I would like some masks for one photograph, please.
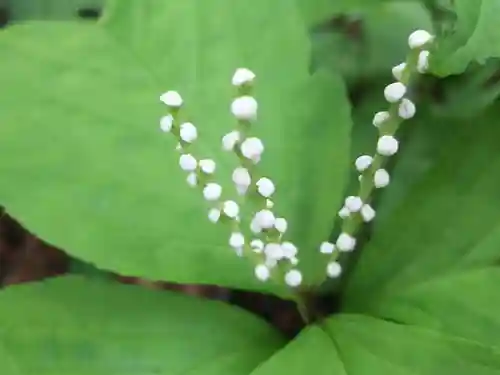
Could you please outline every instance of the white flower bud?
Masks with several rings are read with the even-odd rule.
[[[336,242],[336,247],[339,251],[348,252],[354,250],[356,243],[356,239],[350,235],[346,233],[341,233],[338,238]]]
[[[183,100],[181,96],[178,92],[174,91],[168,91],[160,96],[160,101],[161,101],[168,106],[174,108],[178,108],[182,106],[183,102]]]
[[[266,208],[270,209],[274,207],[274,202],[272,200],[268,199],[266,201]]]
[[[264,282],[268,280],[270,276],[270,272],[269,268],[265,265],[263,264],[261,264],[256,266],[254,272],[257,279]]]
[[[288,225],[288,224],[285,218],[276,218],[274,225],[277,231],[283,234],[286,232]]]
[[[258,234],[262,232],[262,229],[258,223],[255,217],[253,218],[250,224],[250,229],[254,234]]]
[[[275,191],[275,186],[271,179],[263,177],[258,180],[256,184],[259,194],[266,198],[269,198]]]
[[[358,212],[361,208],[363,204],[363,202],[360,197],[356,196],[350,196],[345,199],[345,207],[351,212]]]
[[[410,100],[405,98],[403,98],[399,105],[398,110],[398,115],[403,119],[408,119],[413,118],[416,112],[416,107],[414,103]]]
[[[428,43],[432,41],[434,38],[430,33],[424,30],[417,30],[413,32],[409,35],[408,41],[409,47],[412,49],[422,48],[424,46]]]
[[[238,167],[233,171],[232,178],[232,179],[235,185],[247,188],[251,183],[251,176],[247,168],[242,167]]]
[[[358,157],[355,162],[355,166],[358,172],[362,172],[369,168],[373,161],[373,157],[372,157],[368,155],[363,155],[359,157]]]
[[[243,247],[245,243],[244,235],[242,233],[238,232],[235,232],[231,234],[229,241],[229,245],[233,248],[238,249]]]
[[[186,179],[187,182],[189,186],[193,187],[197,186],[198,181],[197,174],[194,172],[190,172],[192,173],[189,173]]]
[[[281,246],[283,252],[283,256],[288,259],[292,259],[297,256],[298,250],[297,248],[293,243],[286,241],[282,243]]]
[[[174,122],[173,116],[169,115],[166,115],[160,119],[160,127],[163,132],[171,132],[173,125],[173,120]]]
[[[240,139],[240,133],[237,131],[233,131],[223,136],[222,141],[222,146],[225,151],[232,151],[234,148],[236,144]]]
[[[238,217],[239,213],[239,207],[237,203],[233,201],[225,201],[223,207],[223,211],[226,216],[230,218],[235,219]]]
[[[405,85],[399,82],[395,82],[388,85],[384,90],[384,96],[386,100],[390,103],[394,103],[397,102],[403,98],[406,93],[407,90]]]
[[[198,164],[196,159],[190,154],[182,154],[179,159],[179,164],[182,170],[189,172],[192,172],[196,170]]]
[[[195,141],[196,140],[198,136],[196,127],[191,123],[187,122],[180,125],[180,137],[183,141],[187,143],[191,143]]]
[[[380,126],[384,123],[390,119],[390,113],[387,111],[380,111],[375,114],[372,122],[375,127],[379,127]]]
[[[288,286],[292,287],[296,287],[300,285],[302,282],[302,275],[300,271],[295,269],[292,269],[285,274],[285,282]]]
[[[347,207],[343,206],[339,211],[338,214],[340,218],[345,219],[350,216],[350,211]]]
[[[406,67],[406,63],[402,63],[392,68],[392,73],[394,77],[397,81],[401,81],[403,73]]]
[[[216,164],[214,160],[210,159],[202,159],[204,160],[200,160],[199,165],[203,173],[204,172],[206,174],[212,174],[215,172],[216,168]]]
[[[332,243],[324,241],[320,246],[320,252],[323,254],[332,254],[335,250],[335,245]]]
[[[215,201],[219,199],[221,195],[222,191],[222,186],[216,183],[209,183],[204,187],[203,192],[204,198],[208,201]]]
[[[265,261],[265,265],[270,269],[274,268],[278,263],[278,260],[271,258],[266,258]]]
[[[430,52],[426,50],[424,50],[419,53],[417,64],[417,71],[422,74],[424,73],[428,70],[429,66],[429,60]]]
[[[251,120],[255,119],[257,115],[258,105],[256,99],[250,96],[242,96],[234,99],[231,105],[231,111],[234,116],[239,120]]]
[[[256,213],[254,218],[257,225],[262,229],[270,229],[274,227],[275,219],[275,217],[272,211],[265,209]]]
[[[393,136],[387,135],[383,135],[385,136],[380,137],[377,143],[377,153],[378,153],[383,156],[391,156],[397,153],[399,145],[398,146],[398,142]]]
[[[294,266],[298,265],[299,261],[300,260],[296,257],[291,257],[293,258],[289,258],[290,263]]]
[[[232,80],[232,84],[237,87],[248,84],[252,84],[256,76],[255,75],[251,70],[244,68],[241,68],[237,69],[233,76]]]
[[[263,251],[264,247],[264,245],[263,241],[258,239],[255,239],[251,241],[250,246],[254,251],[255,252],[259,253]]]
[[[284,253],[282,248],[280,244],[278,243],[267,243],[264,248],[264,252],[268,258],[274,259],[276,260],[280,260],[284,257]]]
[[[368,204],[364,204],[362,208],[361,209],[361,215],[364,221],[365,222],[369,222],[373,220],[376,214],[374,209]]]
[[[381,188],[385,187],[389,185],[390,179],[389,173],[384,169],[379,169],[375,172],[374,177],[374,186],[377,188]]]
[[[260,159],[261,156],[264,151],[264,146],[262,142],[259,138],[254,137],[250,137],[243,141],[241,145],[241,152],[244,157],[253,161],[257,163]]]
[[[328,277],[333,278],[339,277],[342,271],[341,265],[337,262],[329,262],[327,266],[326,272],[328,276]]]
[[[219,209],[213,208],[209,210],[208,216],[209,220],[213,223],[217,223],[220,217],[221,213]]]

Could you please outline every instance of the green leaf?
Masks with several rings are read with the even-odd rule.
[[[475,374],[482,375],[500,373],[500,352],[474,342],[443,335],[438,332],[411,326],[405,326],[361,315],[340,315],[328,319],[324,324],[324,330],[314,327],[305,331],[291,343],[254,371],[251,375],[263,375],[280,374],[299,375],[310,372],[316,375],[341,374],[350,375],[381,374],[407,375],[414,374],[439,375],[446,373],[461,375]]]
[[[276,211],[289,220],[291,239],[297,242],[302,251],[301,263],[309,282],[322,261],[316,249],[320,242],[328,237],[345,181],[349,153],[350,109],[343,81],[339,76],[320,72],[310,78],[308,71],[310,46],[297,7],[288,0],[241,2],[219,0],[197,1],[112,1],[99,25],[63,23],[28,24],[6,30],[0,42],[0,47],[5,53],[0,62],[0,70],[11,72],[0,78],[1,91],[0,169],[4,183],[0,188],[0,198],[11,214],[40,236],[82,259],[123,274],[184,283],[216,284],[244,288],[271,288],[255,281],[249,263],[236,257],[227,244],[227,230],[208,222],[206,205],[198,191],[186,188],[185,175],[179,169],[174,140],[158,131],[158,120],[166,110],[158,101],[159,95],[170,88],[180,91],[186,100],[186,116],[198,126],[201,136],[194,149],[201,157],[214,157],[219,162],[218,176],[229,194],[234,197],[230,176],[237,158],[219,150],[221,136],[236,126],[227,109],[234,92],[229,80],[237,67],[246,66],[255,71],[258,78],[256,95],[260,103],[260,116],[254,132],[265,141],[266,149],[261,171],[275,180],[277,185]]]
[[[500,11],[500,3],[496,0],[479,0],[475,1],[463,0],[454,0],[455,10],[457,19],[455,24],[453,33],[444,35],[439,41],[437,51],[431,62],[431,68],[433,73],[443,76],[462,73],[472,61],[476,61],[483,64],[488,58],[495,57],[500,57],[500,36],[497,31],[498,27],[498,19],[497,15]]]
[[[108,374],[153,374],[246,375],[282,345],[283,341],[277,332],[263,322],[247,313],[221,303],[189,297],[175,293],[150,291],[133,286],[125,286],[70,277],[57,279],[42,283],[12,287],[0,293],[0,319],[2,323],[1,345],[2,373],[6,375],[22,375],[31,374],[58,375],[67,373],[85,375]]]
[[[486,301],[493,292],[486,290],[497,281],[497,271],[490,268],[499,262],[498,245],[500,241],[500,176],[496,172],[500,166],[500,157],[497,139],[499,134],[498,127],[494,126],[499,114],[499,108],[493,108],[481,117],[445,124],[449,131],[435,133],[441,149],[439,155],[428,172],[390,215],[376,222],[373,236],[363,250],[360,261],[353,274],[346,293],[345,310],[350,311],[361,311],[404,322],[421,323],[479,341],[492,343],[491,335],[498,326],[498,322],[487,316],[500,316],[500,305],[493,300],[487,305]],[[448,309],[443,309],[443,301],[449,301]],[[463,300],[461,306],[457,306],[456,298]],[[473,325],[479,329],[474,333]]]
[[[67,0],[63,1],[55,0],[16,0],[9,3],[9,13],[11,21],[15,22],[31,20],[69,20],[79,18],[79,10],[84,9],[100,9],[104,4],[104,0]]]

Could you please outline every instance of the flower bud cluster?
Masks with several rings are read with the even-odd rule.
[[[247,256],[256,261],[254,271],[256,278],[262,281],[266,281],[274,276],[273,271],[275,270],[284,283],[291,287],[298,287],[302,282],[302,274],[296,267],[298,263],[298,248],[291,242],[283,239],[288,227],[287,219],[277,216],[272,210],[274,205],[272,199],[276,191],[275,183],[269,178],[256,176],[256,166],[260,162],[265,149],[263,140],[249,134],[258,112],[258,102],[251,94],[254,81],[256,77],[252,71],[243,68],[236,70],[231,82],[238,89],[238,94],[231,104],[230,111],[238,123],[237,128],[223,135],[221,145],[223,150],[235,153],[241,163],[232,171],[231,178],[238,195],[255,201],[257,209],[252,212],[248,231],[242,230],[241,219],[242,211],[237,200],[222,200],[223,188],[213,179],[217,164],[211,159],[198,159],[189,151],[190,147],[198,138],[198,130],[192,122],[179,122],[179,111],[184,101],[178,92],[170,91],[162,95],[159,99],[169,107],[170,113],[160,120],[160,127],[162,131],[173,134],[177,138],[178,144],[177,148],[180,152],[179,161],[180,168],[187,173],[186,180],[189,186],[200,188],[205,200],[211,203],[207,218],[213,223],[230,222],[232,231],[228,240],[229,246],[240,256]]]
[[[341,267],[337,260],[340,252],[349,252],[354,250],[356,246],[355,234],[363,222],[367,223],[373,220],[376,215],[375,209],[369,204],[372,191],[390,185],[390,176],[388,172],[383,166],[388,158],[396,154],[399,150],[399,143],[395,134],[401,123],[415,116],[416,112],[416,106],[408,97],[408,86],[414,75],[424,73],[428,70],[430,53],[426,48],[433,42],[434,37],[425,30],[417,30],[408,37],[408,44],[411,50],[407,61],[399,64],[392,68],[392,75],[396,81],[386,86],[383,93],[386,100],[389,104],[389,110],[377,112],[374,116],[372,122],[379,131],[379,136],[376,147],[376,152],[374,156],[362,155],[357,158],[354,164],[356,169],[359,173],[360,188],[357,196],[350,196],[345,199],[343,206],[338,213],[339,217],[343,220],[342,230],[335,243],[325,242],[320,246],[320,252],[328,255],[330,260],[326,268],[327,277],[338,277],[341,273]]]

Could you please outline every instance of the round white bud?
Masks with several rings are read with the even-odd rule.
[[[361,215],[362,217],[364,222],[369,222],[373,220],[376,214],[375,210],[368,204],[364,204],[362,208],[361,209]]]
[[[347,207],[343,206],[339,211],[338,214],[340,218],[345,219],[350,216],[350,211]]]
[[[245,239],[243,234],[239,232],[235,232],[233,233],[232,233],[229,239],[229,245],[233,248],[238,249],[243,247],[245,243]]]
[[[380,111],[375,114],[373,119],[372,122],[375,127],[379,127],[380,126],[384,123],[390,119],[390,113],[387,111]]]
[[[257,190],[259,194],[266,198],[269,198],[275,191],[275,186],[271,179],[264,177],[262,178],[261,178],[256,182]]]
[[[236,167],[232,174],[232,179],[235,185],[247,188],[251,183],[251,176],[247,168],[241,167]]]
[[[194,172],[190,172],[187,177],[186,180],[189,186],[193,187],[197,186],[198,180],[197,174]]]
[[[261,156],[264,151],[264,146],[262,142],[259,138],[251,137],[244,140],[241,145],[241,152],[244,157],[253,161],[256,163],[260,161]]]
[[[268,268],[272,269],[273,268],[278,264],[278,260],[271,258],[266,258],[265,260],[265,264]]]
[[[231,111],[234,116],[239,120],[251,120],[255,119],[257,115],[258,105],[256,99],[250,96],[242,96],[234,99],[231,105]]]
[[[374,186],[377,188],[383,188],[389,185],[390,179],[389,173],[384,169],[379,169],[375,172],[374,177]]]
[[[275,217],[272,211],[265,209],[256,213],[254,218],[257,225],[262,229],[270,229],[274,227],[275,219]]]
[[[339,277],[342,271],[341,265],[337,262],[329,262],[327,266],[326,272],[328,276],[329,277],[334,278]]]
[[[196,127],[191,123],[187,122],[180,125],[180,137],[183,141],[187,143],[191,143],[195,141],[196,140],[198,136]]]
[[[320,246],[320,252],[323,254],[332,254],[335,250],[335,245],[332,243],[324,241]]]
[[[250,247],[255,251],[253,252],[258,252],[258,253],[262,252],[264,248],[264,244],[262,240],[258,239],[255,239],[250,242]]]
[[[383,156],[391,156],[397,153],[399,145],[397,140],[392,136],[388,135],[383,135],[385,136],[380,137],[377,143],[377,153],[378,153]]]
[[[424,47],[427,43],[431,42],[434,38],[430,33],[424,30],[417,30],[413,32],[409,36],[408,40],[408,44],[411,49],[415,49]]]
[[[285,282],[288,286],[292,287],[296,287],[300,285],[302,282],[302,275],[300,271],[295,269],[293,269],[288,271],[285,275]]]
[[[264,248],[264,252],[268,258],[274,259],[276,260],[280,260],[284,257],[284,253],[280,243],[267,243]]]
[[[350,235],[346,233],[341,233],[338,238],[336,242],[336,247],[339,251],[348,252],[354,250],[356,243],[356,239]]]
[[[287,220],[284,218],[276,218],[274,225],[277,231],[281,233],[285,233],[287,229],[288,225]]]
[[[429,60],[430,52],[426,50],[422,50],[419,54],[417,62],[417,71],[422,74],[426,72],[428,70],[429,66]]]
[[[298,250],[297,248],[293,243],[286,241],[281,244],[281,245],[283,253],[283,256],[288,259],[292,259],[297,256]]]
[[[179,164],[182,170],[189,172],[192,172],[196,170],[198,164],[196,159],[190,154],[182,154],[179,159]]]
[[[407,90],[405,85],[399,82],[395,82],[388,85],[384,90],[384,96],[386,100],[390,103],[394,103],[397,102],[403,98],[406,93]]]
[[[358,172],[362,172],[369,168],[373,161],[373,157],[372,157],[368,155],[363,155],[359,157],[358,157],[355,162],[355,166]]]
[[[260,264],[255,267],[254,272],[257,279],[261,281],[266,281],[268,280],[270,276],[270,272],[269,268],[265,265],[264,264]]]
[[[213,208],[209,210],[208,216],[209,220],[213,223],[217,223],[220,217],[221,213],[219,209]]]
[[[254,234],[258,234],[262,232],[262,229],[255,218],[254,216],[250,224],[250,229]]]
[[[160,129],[164,132],[171,132],[173,125],[174,120],[172,115],[166,115],[160,119]]]
[[[397,81],[401,81],[403,74],[404,71],[406,67],[406,63],[402,63],[392,68],[392,73],[394,77]]]
[[[410,100],[405,98],[403,98],[399,105],[398,110],[398,115],[403,119],[409,119],[415,116],[416,111],[416,107],[414,103]]]
[[[181,96],[178,92],[174,91],[167,91],[167,92],[161,95],[160,97],[160,101],[161,101],[168,106],[174,108],[178,108],[182,106],[183,102],[183,100]]]
[[[200,160],[199,165],[203,173],[204,172],[206,174],[212,174],[215,172],[216,168],[216,164],[214,160],[210,159],[202,159],[204,160]]]
[[[208,201],[215,201],[219,199],[221,195],[222,191],[222,186],[216,183],[209,183],[204,187],[203,192],[203,194],[204,198]]]
[[[230,201],[225,201],[223,205],[223,211],[226,216],[230,218],[235,219],[238,217],[239,213],[239,207],[237,203],[229,200]]]
[[[351,212],[358,212],[361,208],[363,204],[363,202],[361,198],[357,196],[350,196],[345,199],[345,203],[344,204],[347,209]]]
[[[256,76],[252,71],[246,68],[240,68],[238,69],[237,69],[232,78],[232,83],[233,85],[238,87],[244,85],[252,84]]]
[[[233,131],[223,136],[222,141],[222,146],[225,151],[232,151],[234,148],[236,144],[240,139],[240,133],[237,131]]]

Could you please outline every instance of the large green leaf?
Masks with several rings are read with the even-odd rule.
[[[195,148],[202,157],[214,157],[220,161],[218,175],[232,195],[234,188],[227,183],[236,158],[219,151],[221,136],[235,126],[228,110],[233,91],[229,81],[235,68],[246,65],[258,75],[256,95],[260,102],[260,117],[254,131],[265,140],[266,149],[261,172],[277,180],[276,210],[289,219],[292,239],[301,247],[302,266],[310,277],[322,260],[315,248],[329,233],[344,183],[349,151],[350,111],[341,77],[320,72],[311,78],[308,73],[310,47],[300,14],[294,3],[287,0],[234,1],[214,0],[201,1],[124,0],[112,2],[98,26],[64,23],[27,24],[6,30],[0,41],[1,57],[0,70],[9,73],[1,76],[0,111],[0,172],[4,182],[0,188],[0,200],[14,216],[43,238],[87,261],[125,274],[185,283],[210,283],[245,288],[259,287],[248,264],[235,256],[228,247],[226,230],[210,224],[206,217],[207,207],[198,192],[186,187],[184,174],[179,170],[174,140],[158,131],[158,118],[166,112],[157,99],[167,89],[178,89],[185,98],[187,115],[199,126],[200,138]]]
[[[498,32],[498,15],[500,11],[500,2],[496,0],[478,0],[474,1],[466,0],[455,0],[454,3],[457,20],[454,26],[454,32],[443,37],[439,42],[438,52],[434,57],[432,68],[433,72],[443,76],[453,74],[458,74],[464,71],[472,61],[485,62],[487,58],[494,57],[500,57],[500,36]]]
[[[46,375],[74,374],[85,375],[118,374],[147,374],[246,375],[282,345],[282,340],[278,333],[262,321],[238,309],[223,304],[167,292],[153,292],[133,286],[115,285],[75,278],[63,278],[47,282],[10,288],[0,293],[0,318],[2,325],[0,340],[0,356],[2,360],[2,374],[9,375],[41,374]]]
[[[472,374],[483,375],[500,373],[500,352],[477,343],[444,335],[438,332],[411,326],[405,326],[365,316],[355,315],[341,315],[326,320],[323,330],[313,327],[305,331],[295,340],[254,371],[252,375],[284,374],[299,375],[310,373],[317,375],[341,374],[350,375],[381,374],[404,375],[416,374],[435,375],[448,374],[465,375]]]
[[[500,237],[500,177],[497,172],[500,167],[499,127],[495,126],[500,114],[499,108],[494,108],[480,117],[446,124],[448,131],[435,133],[441,148],[440,154],[424,177],[388,216],[376,222],[373,236],[365,248],[347,289],[345,308],[349,311],[367,311],[378,316],[408,323],[425,325],[478,341],[499,345],[497,332],[500,324],[500,306],[494,286],[498,280],[497,264],[499,259]],[[385,200],[391,199],[388,193]]]

